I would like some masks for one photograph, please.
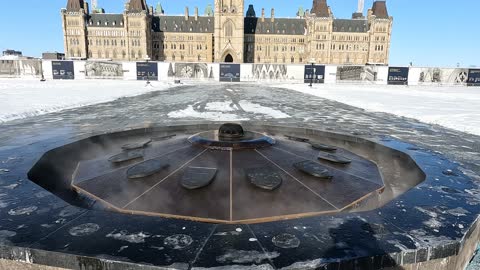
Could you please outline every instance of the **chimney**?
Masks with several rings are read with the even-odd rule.
[[[271,22],[274,22],[275,20],[275,11],[273,7],[271,10]]]
[[[199,20],[198,19],[198,7],[195,7],[195,21]]]
[[[189,8],[187,7],[185,7],[185,20],[188,20],[189,18]]]
[[[265,10],[266,9],[262,8],[261,21],[264,22],[265,20]]]

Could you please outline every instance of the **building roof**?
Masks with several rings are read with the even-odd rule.
[[[316,15],[318,17],[330,17],[328,6],[326,0],[314,0],[313,2],[313,6],[311,12],[312,13]]]
[[[204,15],[207,16],[211,17],[214,16],[213,8],[212,8],[211,4],[208,4],[206,8],[205,7]]]
[[[333,22],[333,32],[344,32],[359,33],[363,33],[368,32],[369,28],[367,20],[363,20],[357,19],[353,20],[345,19],[335,19]]]
[[[378,18],[381,18],[388,19],[389,17],[387,9],[386,2],[384,1],[375,1],[373,4],[372,10],[373,14],[374,15]]]
[[[200,16],[195,21],[195,16],[190,16],[187,21],[184,16],[154,16],[152,22],[152,29],[156,32],[169,32],[192,33],[214,33],[214,17]]]
[[[84,8],[84,1],[82,0],[68,0],[67,5],[67,11],[79,11],[79,10]]]
[[[256,13],[253,5],[250,4],[247,11],[246,16],[247,17],[256,17]]]
[[[264,22],[259,18],[246,17],[244,26],[245,34],[270,34],[293,35],[303,35],[305,32],[305,19],[287,18],[275,18],[273,22],[272,22],[271,18],[265,18]]]
[[[158,2],[155,9],[155,14],[163,14],[165,13],[162,6],[160,2]]]
[[[108,14],[94,13],[89,15],[87,22],[89,27],[102,27],[106,28],[106,27],[110,28],[114,27],[119,28],[123,28],[124,20],[123,14]]]
[[[130,0],[127,11],[132,12],[138,12],[145,11],[147,10],[147,6],[145,2],[145,0]]]

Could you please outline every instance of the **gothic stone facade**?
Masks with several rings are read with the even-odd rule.
[[[375,1],[365,16],[361,13],[354,13],[351,19],[335,19],[326,0],[314,0],[312,10],[305,12],[299,11],[296,18],[275,18],[274,9],[268,19],[263,8],[259,18],[251,5],[244,17],[244,0],[215,0],[214,9],[206,8],[204,16],[199,16],[197,7],[192,16],[186,7],[184,16],[166,16],[159,4],[155,10],[147,5],[146,0],[128,0],[123,14],[90,13],[87,3],[82,0],[68,0],[67,6],[62,12],[65,51],[67,59],[106,59],[126,61],[142,61],[148,59],[155,61],[184,62],[217,62],[291,64],[308,63],[313,60],[317,63],[347,65],[379,64],[388,65],[393,17],[389,17],[385,1]]]

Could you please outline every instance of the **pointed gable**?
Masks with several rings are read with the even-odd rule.
[[[146,5],[145,0],[130,0],[128,7],[128,11],[131,12],[140,12],[148,10]]]
[[[374,14],[377,18],[388,19],[389,17],[387,9],[386,2],[384,1],[375,1],[372,8],[373,16]]]
[[[68,11],[79,11],[79,10],[84,8],[84,1],[82,0],[68,0],[67,5],[67,7],[66,7]]]
[[[311,12],[312,13],[316,15],[318,17],[330,17],[328,6],[326,0],[314,0],[313,2],[313,6]]]

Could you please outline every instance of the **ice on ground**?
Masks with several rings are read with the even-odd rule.
[[[74,108],[111,101],[124,97],[129,97],[154,91],[165,90],[171,87],[170,84],[162,82],[152,82],[152,86],[146,87],[145,82],[141,81],[88,80],[82,81],[78,80],[72,81],[55,81],[51,80],[44,82],[36,80],[8,79],[0,79],[0,123],[13,120]]]
[[[280,111],[269,107],[267,107],[247,101],[246,101],[241,100],[239,103],[243,110],[247,112],[258,114],[262,114],[270,117],[275,119],[286,118],[290,118],[291,116]]]
[[[175,111],[168,113],[168,117],[173,118],[196,118],[209,120],[214,121],[241,121],[248,120],[250,119],[241,118],[235,114],[229,113],[224,113],[220,111],[209,111],[201,112],[194,109],[192,105],[188,105],[186,109]]]
[[[188,105],[186,109],[169,112],[167,117],[174,118],[194,118],[205,119],[215,121],[245,121],[250,119],[238,116],[235,112],[246,112],[265,116],[269,118],[279,119],[280,118],[290,118],[291,116],[278,110],[248,101],[243,100],[236,104],[230,100],[219,102],[210,102],[205,105],[205,111],[196,110],[194,105]]]
[[[370,111],[383,112],[414,119],[431,124],[436,124],[456,130],[473,134],[480,135],[480,91],[479,87],[445,86],[397,86],[375,85],[315,85],[311,88],[305,84],[279,84],[274,87],[286,88],[319,97],[333,100]]]
[[[229,112],[234,111],[239,109],[234,105],[232,101],[226,101],[224,102],[211,102],[206,104],[205,109],[209,111],[210,111]]]

